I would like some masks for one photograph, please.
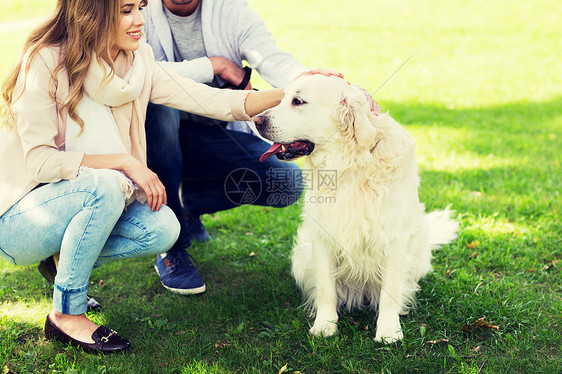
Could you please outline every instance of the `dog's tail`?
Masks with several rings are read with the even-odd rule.
[[[450,216],[455,212],[447,208],[444,210],[434,211],[425,215],[426,220],[428,227],[429,242],[432,249],[435,249],[444,244],[447,244],[453,241],[457,238],[457,233],[459,229],[459,223]]]

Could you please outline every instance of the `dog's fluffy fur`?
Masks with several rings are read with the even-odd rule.
[[[302,218],[292,256],[293,275],[306,297],[306,304],[316,318],[310,332],[315,335],[329,336],[337,332],[338,308],[351,309],[361,307],[370,307],[378,311],[376,340],[389,343],[403,338],[398,314],[405,314],[412,305],[419,280],[431,270],[431,249],[455,239],[459,224],[450,218],[451,212],[447,210],[426,214],[418,198],[419,177],[415,161],[415,141],[390,115],[371,110],[373,102],[368,100],[365,91],[338,78],[315,75],[301,78],[286,88],[285,97],[280,105],[255,118],[256,126],[262,136],[276,143],[288,144],[303,140],[315,143],[314,151],[307,157],[304,169],[313,173],[312,179],[317,183],[307,188]],[[335,173],[338,187],[318,185],[319,173]]]

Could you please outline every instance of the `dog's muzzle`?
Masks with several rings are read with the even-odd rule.
[[[280,143],[274,142],[268,151],[265,152],[260,158],[260,162],[262,162],[275,155],[276,155],[279,160],[287,161],[311,154],[315,146],[312,142],[305,140],[299,140],[289,143]],[[258,131],[264,138],[272,140],[268,135],[268,128],[270,124],[269,116],[256,116],[252,118]]]
[[[273,143],[269,150],[264,153],[260,158],[260,162],[264,161],[273,156],[276,155],[279,160],[287,161],[295,159],[299,157],[310,155],[314,149],[315,146],[314,143],[304,140],[300,140],[289,144]]]

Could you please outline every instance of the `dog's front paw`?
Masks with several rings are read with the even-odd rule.
[[[377,328],[376,332],[375,341],[386,344],[390,344],[399,341],[403,339],[403,334],[400,323],[398,314],[394,315],[384,316],[379,316],[379,319],[377,321]]]
[[[375,341],[380,343],[389,344],[394,343],[403,339],[403,333],[400,328],[400,330],[398,331],[379,332],[378,329],[375,337]]]
[[[310,330],[311,335],[320,336],[328,337],[334,335],[337,331],[337,322],[333,321],[316,321]]]

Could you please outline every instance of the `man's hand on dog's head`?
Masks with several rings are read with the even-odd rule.
[[[299,78],[304,76],[311,75],[319,74],[327,76],[335,76],[343,79],[344,78],[343,74],[334,70],[326,68],[316,68],[302,73],[298,75],[295,79],[295,80]]]

